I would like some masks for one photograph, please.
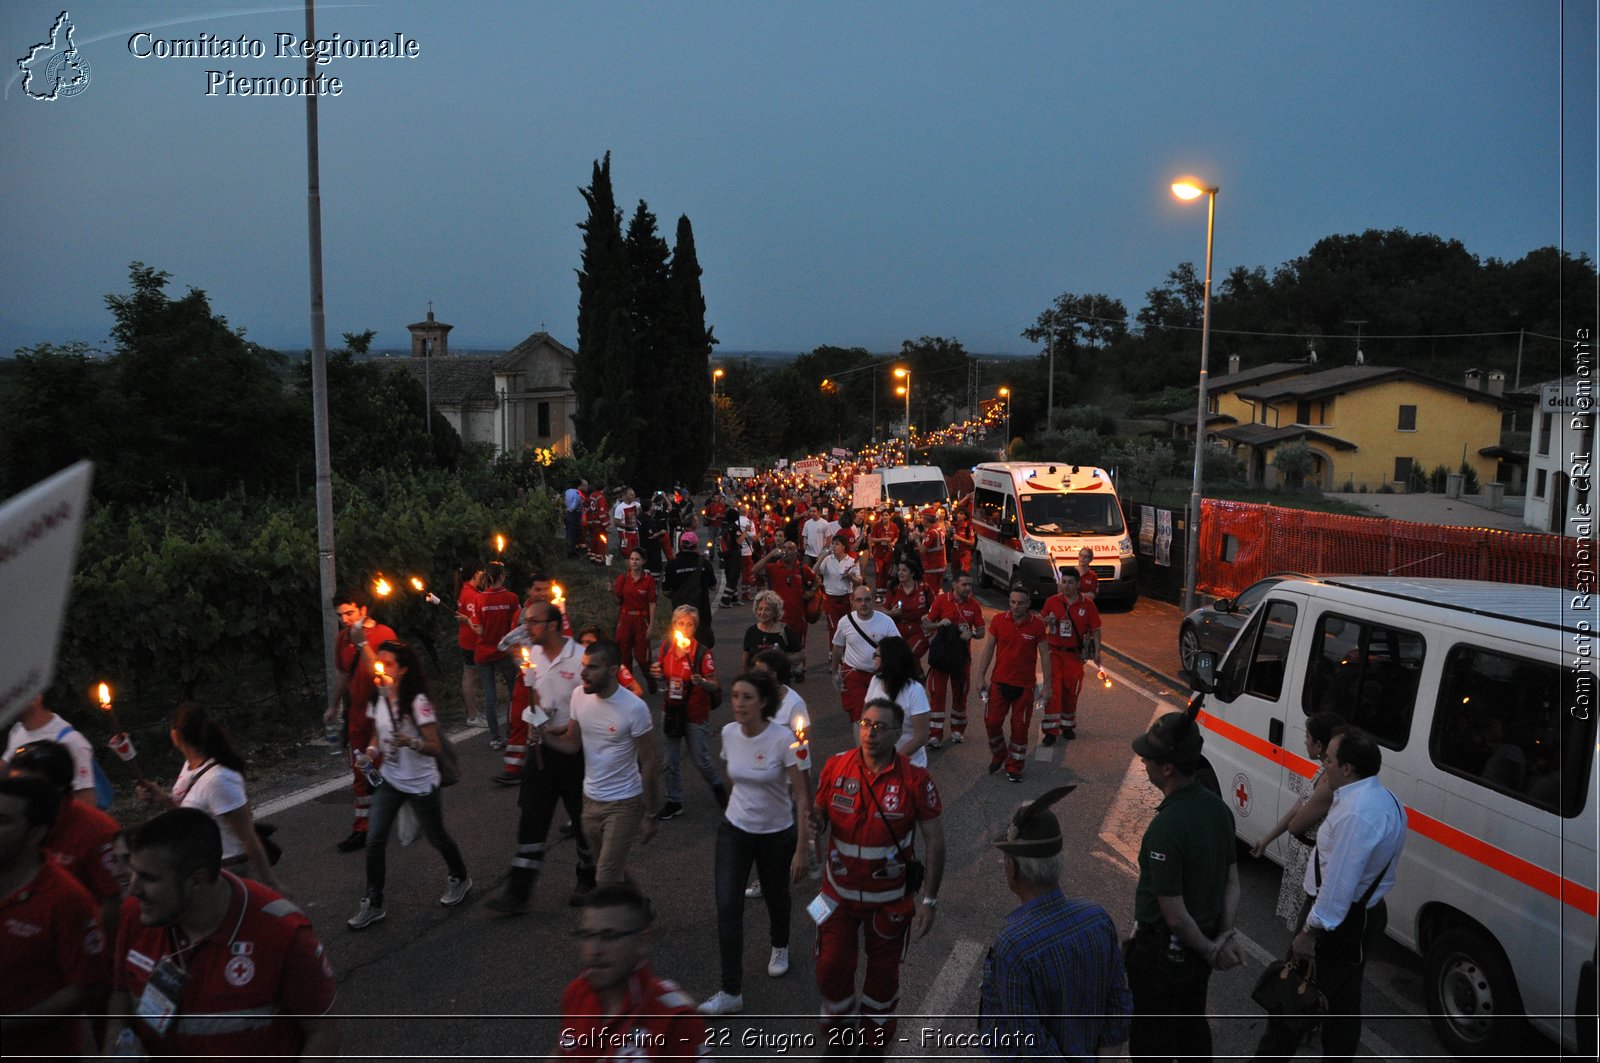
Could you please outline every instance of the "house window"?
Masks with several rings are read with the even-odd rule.
[[[1553,414],[1546,412],[1541,415],[1538,434],[1537,455],[1549,455],[1550,439],[1552,432]]]
[[[1296,423],[1304,425],[1313,423],[1311,419],[1311,413],[1312,405],[1310,401],[1301,401],[1297,403],[1296,419]]]
[[[1414,462],[1411,457],[1396,457],[1394,464],[1394,481],[1402,483],[1409,482]]]
[[[542,438],[549,438],[551,434],[551,402],[546,401],[537,403],[536,409],[537,425],[537,437]]]
[[[1415,431],[1417,407],[1413,405],[1400,405],[1398,412],[1398,431]]]
[[[1546,493],[1547,481],[1547,470],[1541,468],[1536,471],[1535,479],[1534,496],[1537,498],[1544,498]]]

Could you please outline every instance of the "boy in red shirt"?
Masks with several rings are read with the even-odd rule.
[[[477,642],[474,651],[474,666],[478,673],[483,699],[483,709],[492,750],[503,750],[508,745],[502,736],[498,714],[497,676],[502,678],[509,693],[516,679],[516,664],[507,651],[500,649],[500,642],[518,622],[520,603],[516,595],[505,587],[507,576],[504,564],[492,562],[486,567],[484,588],[473,603],[470,613]]]
[[[1079,593],[1079,579],[1077,570],[1065,569],[1059,576],[1060,592],[1046,600],[1040,614],[1046,625],[1046,640],[1050,651],[1051,673],[1050,700],[1042,723],[1043,745],[1053,745],[1058,736],[1068,740],[1075,739],[1076,711],[1086,660],[1099,661],[1100,616],[1093,601]]]
[[[340,719],[341,700],[345,708],[343,735],[354,790],[354,821],[351,834],[335,845],[339,852],[351,852],[365,847],[372,790],[364,771],[355,763],[354,750],[364,749],[372,742],[373,726],[367,712],[374,688],[373,671],[377,647],[384,642],[399,639],[393,629],[368,617],[368,599],[363,591],[351,590],[334,595],[333,606],[341,624],[335,642],[336,664],[339,672],[333,702],[325,714],[325,722],[332,724]]]

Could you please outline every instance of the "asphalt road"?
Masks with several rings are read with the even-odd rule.
[[[553,845],[530,915],[499,917],[482,904],[503,879],[514,845],[515,793],[489,781],[500,766],[481,731],[458,739],[466,779],[445,793],[446,822],[461,845],[476,883],[472,896],[455,910],[438,906],[446,875],[441,860],[421,839],[407,849],[390,840],[387,921],[355,934],[343,925],[363,895],[363,856],[337,854],[331,845],[349,829],[349,787],[304,792],[263,803],[257,814],[279,824],[288,849],[278,876],[311,917],[330,952],[340,987],[336,1010],[346,1017],[345,1054],[363,1056],[545,1055],[558,1038],[558,1021],[549,1016],[576,970],[575,912],[566,905],[576,857],[570,841]],[[989,773],[976,696],[969,742],[932,753],[932,771],[943,795],[949,854],[939,917],[931,934],[911,947],[902,984],[899,1057],[928,1059],[976,1056],[980,1050],[939,1044],[938,1036],[971,1033],[985,950],[1015,900],[1006,892],[998,856],[989,845],[1018,803],[1057,785],[1076,781],[1080,788],[1058,806],[1070,857],[1066,889],[1104,905],[1125,932],[1131,922],[1136,846],[1157,800],[1128,744],[1158,713],[1179,705],[1183,694],[1120,664],[1109,689],[1092,685],[1083,696],[1078,741],[1033,750],[1021,785]],[[654,952],[657,970],[702,1000],[719,988],[712,878],[715,803],[697,776],[687,773],[687,816],[663,825],[653,844],[634,851],[633,871],[659,909]],[[789,974],[778,980],[766,976],[766,913],[761,901],[746,902],[746,1013],[713,1023],[718,1055],[727,1058],[803,1057],[815,1050],[817,1001],[811,954],[814,934],[804,908],[816,889],[810,881],[797,888]],[[1264,963],[1286,949],[1290,934],[1272,915],[1281,872],[1274,864],[1244,858],[1241,928],[1250,957],[1245,969],[1214,976],[1210,997],[1218,1058],[1250,1055],[1265,1023],[1247,995]],[[1363,1051],[1391,1060],[1436,1055],[1441,1051],[1422,1012],[1415,959],[1388,942],[1368,967],[1368,1021]],[[812,629],[812,679],[798,688],[810,703],[817,756],[842,750],[854,739],[831,684],[817,670],[825,628]],[[733,670],[748,610],[719,610],[715,618],[724,675]],[[1108,644],[1116,645],[1117,613],[1105,620]]]

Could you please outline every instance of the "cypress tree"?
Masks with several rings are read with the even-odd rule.
[[[697,490],[711,459],[711,385],[709,355],[717,341],[705,322],[705,303],[700,282],[702,271],[697,258],[691,223],[685,214],[678,221],[667,285],[668,325],[663,358],[664,368],[661,405],[675,423],[669,454],[671,476]]]
[[[579,281],[578,347],[574,387],[577,403],[574,424],[579,447],[593,449],[609,434],[612,453],[632,454],[636,436],[630,393],[634,368],[633,337],[629,311],[630,293],[627,252],[622,235],[620,210],[616,207],[610,172],[610,152],[594,164],[591,185],[579,190],[589,207],[589,216],[578,226],[584,234]],[[628,411],[621,421],[617,420],[618,411]]]
[[[626,241],[631,289],[631,327],[635,342],[635,371],[632,378],[639,423],[639,448],[634,466],[634,485],[642,492],[670,487],[672,476],[671,452],[674,447],[677,419],[672,408],[661,400],[667,383],[670,325],[668,279],[669,246],[657,231],[657,218],[641,199],[629,225]]]

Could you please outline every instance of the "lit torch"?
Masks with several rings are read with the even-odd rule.
[[[100,709],[110,718],[114,733],[108,743],[120,759],[129,765],[137,780],[143,783],[146,779],[138,762],[136,751],[131,739],[121,725],[114,708],[111,688],[108,683],[102,681],[97,686],[96,697]]]
[[[497,533],[494,537],[495,548],[498,555],[503,555],[506,544],[506,540],[503,534]]]
[[[413,576],[409,581],[414,590],[423,595],[425,601],[431,605],[440,605],[440,599],[435,595],[428,591],[424,582],[421,578]]]
[[[380,574],[375,578],[373,585],[375,594],[381,598],[387,598],[392,592],[392,586],[385,577]]]
[[[1112,681],[1102,667],[1097,672],[1097,677],[1106,689],[1112,688]]]
[[[692,643],[692,639],[680,630],[674,628],[673,633],[674,642],[681,653],[687,653]]]
[[[564,608],[564,588],[557,582],[552,582],[551,587],[551,604],[559,608]]]

